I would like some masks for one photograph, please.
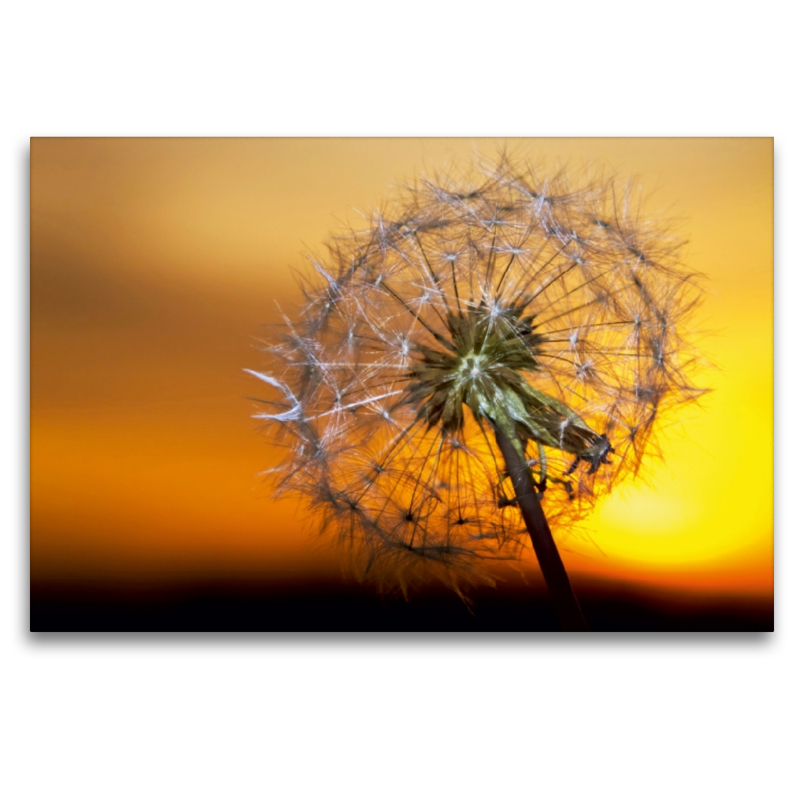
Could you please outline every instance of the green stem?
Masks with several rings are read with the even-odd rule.
[[[522,444],[513,430],[503,430],[509,427],[498,420],[494,425],[496,439],[504,459],[525,524],[530,536],[538,562],[554,602],[562,627],[566,631],[585,631],[589,630],[577,599],[573,591],[567,574],[536,492],[531,473],[524,455]]]

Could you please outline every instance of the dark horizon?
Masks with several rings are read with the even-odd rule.
[[[432,587],[413,593],[407,602],[401,595],[382,597],[371,586],[333,577],[319,577],[311,581],[197,577],[180,579],[143,581],[31,581],[30,624],[31,632],[298,632],[544,632],[561,630],[553,606],[541,583],[506,582],[498,588],[480,587],[471,594],[471,609],[457,595]],[[623,583],[579,582],[575,587],[591,630],[598,632],[772,631],[774,627],[773,597],[695,594]]]

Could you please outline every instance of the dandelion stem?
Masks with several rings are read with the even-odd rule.
[[[589,630],[577,599],[573,591],[565,568],[535,490],[531,473],[524,458],[520,453],[522,443],[512,441],[511,434],[516,438],[516,434],[506,433],[502,424],[494,424],[495,434],[510,477],[523,519],[531,539],[543,575],[554,602],[562,627],[566,631],[585,631]]]

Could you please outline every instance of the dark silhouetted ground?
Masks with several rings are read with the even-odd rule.
[[[406,602],[402,597],[380,598],[370,587],[324,579],[311,584],[269,583],[252,580],[201,580],[158,584],[33,584],[31,590],[30,631],[45,632],[364,632],[488,631],[513,632],[559,630],[555,613],[541,586],[507,585],[477,591],[470,611],[456,596],[428,590]],[[589,627],[594,631],[773,631],[773,603],[771,598],[752,599],[684,595],[630,585],[597,585],[576,587]]]

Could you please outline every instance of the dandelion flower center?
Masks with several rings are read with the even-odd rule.
[[[538,352],[545,338],[535,331],[533,316],[524,314],[526,303],[522,301],[505,309],[493,304],[489,306],[483,303],[455,314],[450,314],[447,319],[447,337],[442,339],[442,347],[432,347],[422,344],[417,347],[418,360],[411,369],[407,403],[418,406],[418,416],[432,426],[439,424],[445,432],[452,433],[461,430],[464,424],[464,405],[471,410],[476,419],[488,418],[507,391],[520,395],[527,384],[524,373],[538,370]]]

